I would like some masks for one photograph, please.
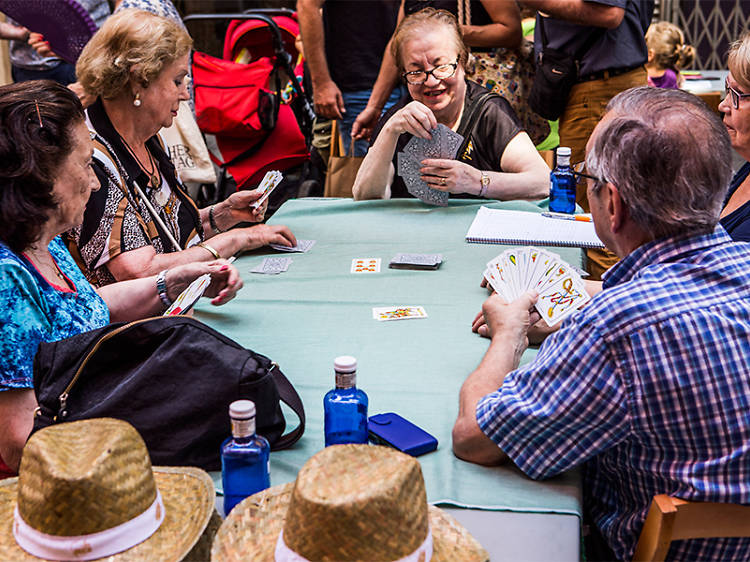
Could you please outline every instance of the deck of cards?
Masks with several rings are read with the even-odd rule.
[[[438,269],[442,262],[442,254],[423,254],[399,253],[390,260],[388,268],[397,269],[432,270]]]
[[[262,192],[261,196],[250,205],[251,208],[258,209],[269,196],[276,186],[280,183],[284,176],[278,170],[272,170],[267,172],[258,187]]]
[[[286,252],[294,252],[305,253],[309,251],[316,242],[315,240],[311,240],[297,239],[297,243],[296,246],[289,247],[278,244],[272,243],[268,245],[275,250]]]
[[[506,250],[488,263],[484,275],[491,287],[507,302],[511,302],[526,291],[534,290],[538,292],[539,298],[535,307],[541,316],[550,327],[572,314],[590,299],[580,275],[574,267],[562,260],[559,255],[533,246]]]
[[[268,274],[275,275],[287,271],[292,261],[292,257],[266,257],[260,264],[250,271],[250,273]]]
[[[406,145],[403,152],[397,153],[397,174],[401,176],[409,192],[424,202],[433,205],[444,206],[448,205],[449,193],[431,187],[421,179],[422,160],[430,158],[435,159],[454,159],[465,138],[442,124],[438,124],[437,128],[431,131],[432,136],[430,140],[417,137],[412,138]]]
[[[427,314],[423,306],[392,306],[390,307],[374,307],[372,310],[373,314],[373,318],[379,321],[390,321],[410,319],[426,318]]]

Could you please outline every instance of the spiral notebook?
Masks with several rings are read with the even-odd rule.
[[[466,241],[474,243],[518,245],[531,244],[535,245],[592,248],[603,248],[604,245],[596,235],[593,222],[585,222],[545,217],[539,213],[507,210],[491,209],[483,206],[478,211],[466,235]]]

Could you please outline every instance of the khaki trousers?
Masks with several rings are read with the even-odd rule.
[[[594,128],[603,115],[607,104],[618,93],[630,88],[647,84],[647,72],[642,67],[614,77],[578,83],[572,88],[564,114],[561,116],[559,126],[560,146],[571,147],[571,164],[584,160],[586,144]],[[602,273],[617,261],[616,256],[607,250],[587,250],[588,264],[587,268],[593,279],[600,279]],[[590,211],[586,193],[586,182],[580,182],[577,192],[577,202],[586,212]]]

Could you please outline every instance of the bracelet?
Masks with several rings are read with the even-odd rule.
[[[158,274],[156,282],[158,295],[160,300],[167,308],[173,304],[167,293],[166,280],[166,275],[168,270],[165,269]]]
[[[209,222],[212,229],[217,233],[222,233],[225,231],[221,229],[217,225],[214,214],[214,209],[216,205],[212,205],[209,209]],[[218,260],[218,256],[215,252],[211,252],[217,255]]]
[[[478,194],[479,197],[485,197],[490,181],[489,177],[483,170],[481,173],[480,186],[480,190]]]
[[[205,242],[201,242],[196,245],[200,247],[201,247],[208,251],[216,260],[221,259],[221,257],[219,253],[213,247],[209,245]]]

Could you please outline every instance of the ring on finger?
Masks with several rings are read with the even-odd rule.
[[[440,180],[440,185],[445,186],[446,184],[446,177],[441,177]]]

